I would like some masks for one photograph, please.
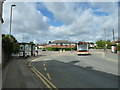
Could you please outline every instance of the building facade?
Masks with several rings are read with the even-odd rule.
[[[2,13],[3,4],[2,0],[0,2],[0,65],[2,62],[2,22],[3,24]]]
[[[46,48],[48,45],[49,44],[37,44],[38,48]]]
[[[49,43],[48,47],[59,48],[75,48],[76,47],[76,43],[74,42],[69,41],[65,40],[58,40],[54,41],[50,43]]]

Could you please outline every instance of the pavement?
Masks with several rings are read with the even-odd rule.
[[[34,72],[31,72],[29,68],[28,68],[26,64],[28,63],[26,62],[34,57],[30,57],[27,59],[19,59],[19,57],[17,56],[13,56],[9,63],[7,65],[2,71],[2,80],[3,78],[2,82],[3,86],[2,84],[2,88],[41,88],[41,85],[39,85],[35,82],[36,78],[33,73]]]

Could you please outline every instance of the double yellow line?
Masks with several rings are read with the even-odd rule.
[[[52,90],[53,87],[55,90],[59,90],[56,88],[57,87],[53,85],[43,74],[38,71],[35,67],[31,66],[31,70],[37,75],[37,77],[41,79],[43,83],[48,87],[46,88],[50,88],[50,90]]]
[[[34,67],[31,65],[31,61],[32,61],[31,59],[28,65],[30,68],[31,66],[31,69],[36,75],[41,81],[42,79],[42,81],[46,86],[48,88],[51,90],[56,89],[54,90],[58,90],[58,88],[56,88],[56,86],[51,83],[43,74]]]

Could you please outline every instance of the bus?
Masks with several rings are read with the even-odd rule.
[[[89,44],[85,42],[80,42],[78,43],[77,44],[77,53],[78,55],[83,54],[81,55],[90,54],[89,51]]]

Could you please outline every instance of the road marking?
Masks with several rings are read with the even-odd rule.
[[[52,88],[50,86],[52,86],[55,90],[58,90],[58,88],[54,85],[41,73],[35,67],[32,66],[31,63],[32,61],[33,60],[36,59],[36,58],[31,59],[30,61],[28,61],[28,66],[30,66],[32,71],[37,75],[37,77],[39,77],[42,81],[47,87],[50,88],[50,90],[52,90]],[[47,74],[48,78],[51,79],[50,74]],[[51,85],[49,86],[49,85]],[[49,83],[49,84],[48,84]]]
[[[120,62],[118,61],[113,60],[115,59],[111,59],[105,56],[105,53],[103,51],[102,57],[106,59],[107,60],[114,62]]]
[[[47,71],[47,70],[44,66],[44,70]]]
[[[33,69],[46,80],[51,86],[57,90],[59,89],[55,88],[57,87],[53,85],[47,78],[34,67],[32,66]]]
[[[46,66],[46,64],[42,64],[45,66]]]
[[[48,72],[47,75],[50,80],[51,80],[50,74]]]
[[[52,90],[52,89],[41,76],[32,68],[31,68],[34,73],[39,77],[48,88],[50,88],[50,90]]]
[[[105,53],[103,51],[102,56],[103,57],[105,57]]]

